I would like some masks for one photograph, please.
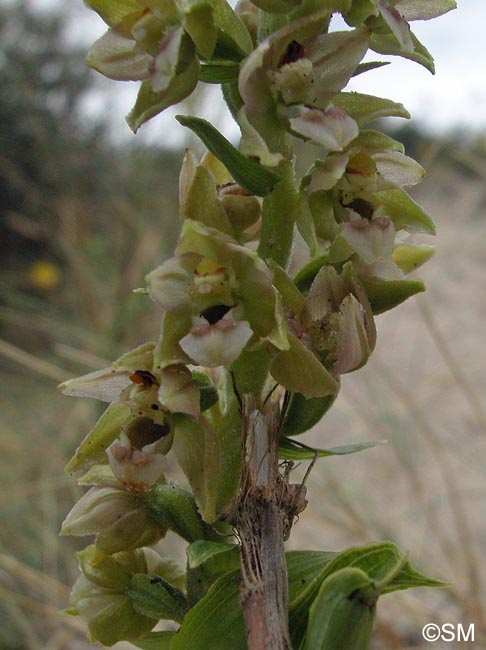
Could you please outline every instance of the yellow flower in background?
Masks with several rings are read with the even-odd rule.
[[[28,274],[29,283],[36,289],[43,291],[50,291],[58,287],[61,281],[62,275],[60,267],[54,263],[48,260],[38,260],[31,265]]]

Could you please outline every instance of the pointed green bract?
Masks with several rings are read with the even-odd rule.
[[[179,115],[175,118],[184,126],[186,126],[196,133],[207,147],[226,167],[236,181],[249,192],[258,196],[264,196],[270,193],[279,179],[276,174],[241,154],[220,132],[208,122],[200,118]]]
[[[279,457],[286,460],[298,461],[301,460],[311,460],[314,458],[321,458],[329,456],[347,455],[368,449],[383,444],[387,441],[376,441],[346,445],[327,449],[315,449],[311,447],[300,445],[292,440],[281,436],[279,443]]]
[[[81,471],[85,471],[90,467],[100,462],[106,462],[106,451],[112,442],[119,436],[121,428],[130,416],[130,409],[127,405],[119,403],[112,403],[107,408],[94,427],[81,443],[74,455],[65,468],[66,473]]]

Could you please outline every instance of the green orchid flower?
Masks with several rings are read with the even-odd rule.
[[[341,109],[333,106],[332,100],[348,82],[368,48],[368,31],[364,29],[327,33],[332,7],[305,16],[286,25],[272,34],[259,45],[242,64],[239,79],[239,91],[244,104],[239,116],[239,122],[248,122],[265,141],[270,134],[265,131],[269,113],[276,114],[285,128],[295,135],[333,151],[340,151],[358,135],[358,127],[355,121]],[[242,128],[243,138],[242,147],[245,153],[261,156],[254,134],[247,125]]]
[[[277,381],[291,392],[298,392],[308,398],[322,397],[338,393],[340,375],[358,369],[366,363],[376,343],[376,331],[371,307],[364,289],[352,264],[348,262],[340,276],[331,265],[322,266],[313,281],[306,297],[302,295],[280,268],[277,283],[281,291],[286,307],[288,334],[291,349],[277,352],[270,365],[270,372]]]
[[[100,642],[105,646],[111,646],[122,640],[135,640],[149,633],[159,619],[163,618],[181,621],[187,607],[185,597],[176,585],[181,584],[180,571],[176,570],[173,563],[162,558],[154,551],[150,549],[106,555],[94,546],[89,546],[77,554],[81,573],[73,587],[71,594],[71,603],[75,612],[80,614],[87,622],[92,642]]]
[[[111,79],[127,81],[142,81],[137,101],[127,120],[135,132],[143,123],[169,106],[179,102],[191,94],[198,82],[200,69],[200,59],[207,60],[214,58],[232,59],[238,61],[250,51],[252,46],[251,38],[244,24],[225,0],[128,0],[113,1],[107,0],[88,0],[87,4],[97,12],[110,28],[92,47],[87,58],[87,64]]]
[[[278,329],[281,310],[276,290],[272,285],[272,275],[268,267],[256,253],[223,232],[190,219],[185,219],[179,244],[176,251],[177,255],[167,261],[147,276],[150,297],[164,309],[161,336],[155,354],[156,363],[162,369],[176,358],[184,362],[211,367],[229,365],[236,360],[249,342],[257,343],[261,338],[272,338]],[[287,341],[281,341],[279,345],[286,347]]]

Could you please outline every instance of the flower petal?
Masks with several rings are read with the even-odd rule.
[[[252,329],[247,321],[239,321],[223,318],[214,325],[204,324],[196,324],[191,330],[180,342],[181,347],[195,363],[206,367],[229,366],[237,359],[245,346],[253,335]]]

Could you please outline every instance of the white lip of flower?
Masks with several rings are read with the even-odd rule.
[[[116,440],[107,450],[110,466],[115,476],[123,483],[127,490],[139,493],[145,492],[157,482],[161,476],[166,462],[164,456],[156,451],[161,441],[157,441],[145,446],[140,450],[132,448],[129,440],[125,434],[121,434],[120,440]]]
[[[390,219],[386,217],[378,217],[371,220],[364,218],[355,219],[347,223],[342,223],[342,234],[347,243],[353,248],[364,262],[368,264],[372,263],[381,258],[388,258],[392,255],[396,231]]]
[[[341,109],[331,105],[325,110],[299,105],[279,110],[281,115],[288,119],[292,132],[330,151],[341,151],[359,135],[358,124]]]
[[[180,340],[180,345],[183,350],[195,363],[207,367],[227,366],[237,359],[243,349],[253,335],[253,331],[247,321],[235,320],[229,312],[220,320],[214,324],[210,324],[203,318],[197,317],[193,318],[193,326],[190,332]]]

